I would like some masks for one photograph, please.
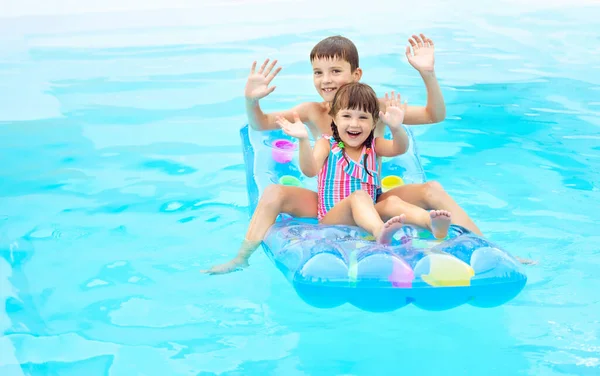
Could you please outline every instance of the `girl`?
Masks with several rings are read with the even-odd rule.
[[[351,83],[341,87],[337,92],[331,105],[330,114],[334,120],[331,125],[334,136],[325,135],[315,143],[314,149],[310,147],[308,131],[295,113],[293,123],[282,117],[277,117],[277,123],[285,133],[299,140],[299,161],[302,172],[309,177],[318,176],[318,219],[321,224],[357,225],[369,232],[381,243],[389,244],[393,235],[405,222],[430,229],[436,238],[445,238],[451,221],[450,213],[442,210],[428,212],[416,206],[409,204],[394,196],[376,204],[379,182],[376,161],[377,156],[391,157],[406,153],[409,141],[408,137],[402,126],[406,105],[400,105],[400,95],[396,97],[393,91],[385,113],[379,111],[378,97],[370,86],[360,83]],[[379,118],[389,127],[393,136],[393,141],[373,136],[375,127]]]

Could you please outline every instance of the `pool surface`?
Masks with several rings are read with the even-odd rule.
[[[459,2],[440,6],[429,0],[412,10],[398,2],[347,2],[343,9],[332,2],[268,0],[207,2],[201,6],[187,0],[119,3],[113,0],[92,6],[61,0],[62,7],[21,2],[0,15],[0,295],[0,375],[292,375],[600,375],[600,275],[600,93],[599,4],[502,0],[494,2]],[[288,108],[301,101],[319,100],[312,84],[308,52],[321,38],[340,33],[354,40],[361,55],[362,81],[371,84],[379,94],[396,88],[413,104],[425,104],[426,94],[420,78],[403,55],[407,38],[415,32],[424,32],[436,43],[436,67],[447,105],[447,119],[442,123],[414,128],[427,178],[439,181],[466,210],[488,238],[515,255],[540,261],[538,265],[525,267],[529,281],[521,294],[501,307],[486,309],[464,306],[444,312],[429,312],[410,306],[390,313],[374,314],[347,305],[325,311],[305,304],[263,252],[256,252],[247,270],[222,276],[205,276],[198,271],[233,257],[250,221],[239,130],[246,122],[242,90],[252,61],[276,57],[284,68],[276,80],[277,90],[261,104],[266,111]]]

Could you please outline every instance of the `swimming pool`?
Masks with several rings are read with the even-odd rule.
[[[0,293],[7,304],[0,311],[0,375],[271,375],[380,375],[393,373],[439,375],[596,375],[600,373],[598,273],[600,237],[597,232],[600,204],[600,57],[597,51],[598,6],[525,5],[509,0],[493,2],[502,10],[488,11],[490,4],[455,3],[442,8],[429,1],[404,20],[396,3],[359,12],[308,0],[293,14],[284,11],[290,1],[256,1],[243,3],[230,1],[198,8],[185,1],[173,1],[170,11],[122,9],[114,13],[89,13],[33,16],[4,19],[0,43]],[[421,82],[402,57],[405,39],[416,30],[428,33],[437,45],[436,64],[448,107],[445,123],[418,128],[416,134],[428,178],[440,181],[474,218],[487,237],[515,254],[541,261],[528,269],[528,285],[516,299],[497,309],[479,309],[467,306],[435,313],[408,306],[394,313],[372,314],[348,306],[322,311],[304,304],[262,252],[255,254],[247,271],[216,277],[203,276],[197,271],[232,256],[248,225],[244,169],[238,131],[244,123],[243,88],[251,60],[276,56],[285,68],[277,78],[277,89],[263,105],[268,111],[315,99],[307,56],[313,44],[326,35],[340,32],[357,42],[366,81],[380,93],[398,86],[411,103],[425,103]]]

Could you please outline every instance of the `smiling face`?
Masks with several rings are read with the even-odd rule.
[[[321,97],[327,102],[331,102],[339,88],[344,85],[349,83],[358,82],[362,74],[360,68],[357,68],[353,71],[350,63],[340,58],[335,57],[329,58],[316,58],[312,61],[313,73],[313,81],[316,89]]]
[[[379,103],[376,94],[370,86],[360,83],[352,83],[341,86],[338,90],[332,102],[331,109],[329,114],[334,118],[334,124],[332,124],[332,129],[336,140],[344,142],[345,146],[355,149],[362,147],[372,133],[379,118]]]
[[[362,71],[359,67],[359,60],[358,51],[354,43],[349,39],[339,35],[325,38],[316,44],[313,48],[310,54],[310,60],[313,70],[313,79],[315,87],[322,98],[327,102],[331,102],[337,91],[342,85],[359,81],[362,75]]]
[[[334,120],[337,127],[338,134],[340,138],[344,143],[345,147],[349,147],[354,149],[361,148],[371,133],[374,129],[375,125],[372,114],[363,110],[346,108],[347,109],[341,109],[336,115]]]

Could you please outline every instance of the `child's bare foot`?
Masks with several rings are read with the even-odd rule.
[[[431,229],[433,234],[436,239],[442,239],[447,236],[449,227],[451,223],[451,213],[447,211],[443,210],[430,210],[431,224]]]
[[[237,257],[228,262],[223,264],[216,265],[211,268],[207,270],[201,270],[200,272],[204,274],[215,275],[221,274],[225,274],[233,272],[249,266],[247,259],[241,259]]]
[[[395,232],[397,231],[404,225],[405,215],[401,214],[400,216],[393,217],[384,223],[383,227],[378,235],[376,235],[376,239],[379,244],[389,245]]]

